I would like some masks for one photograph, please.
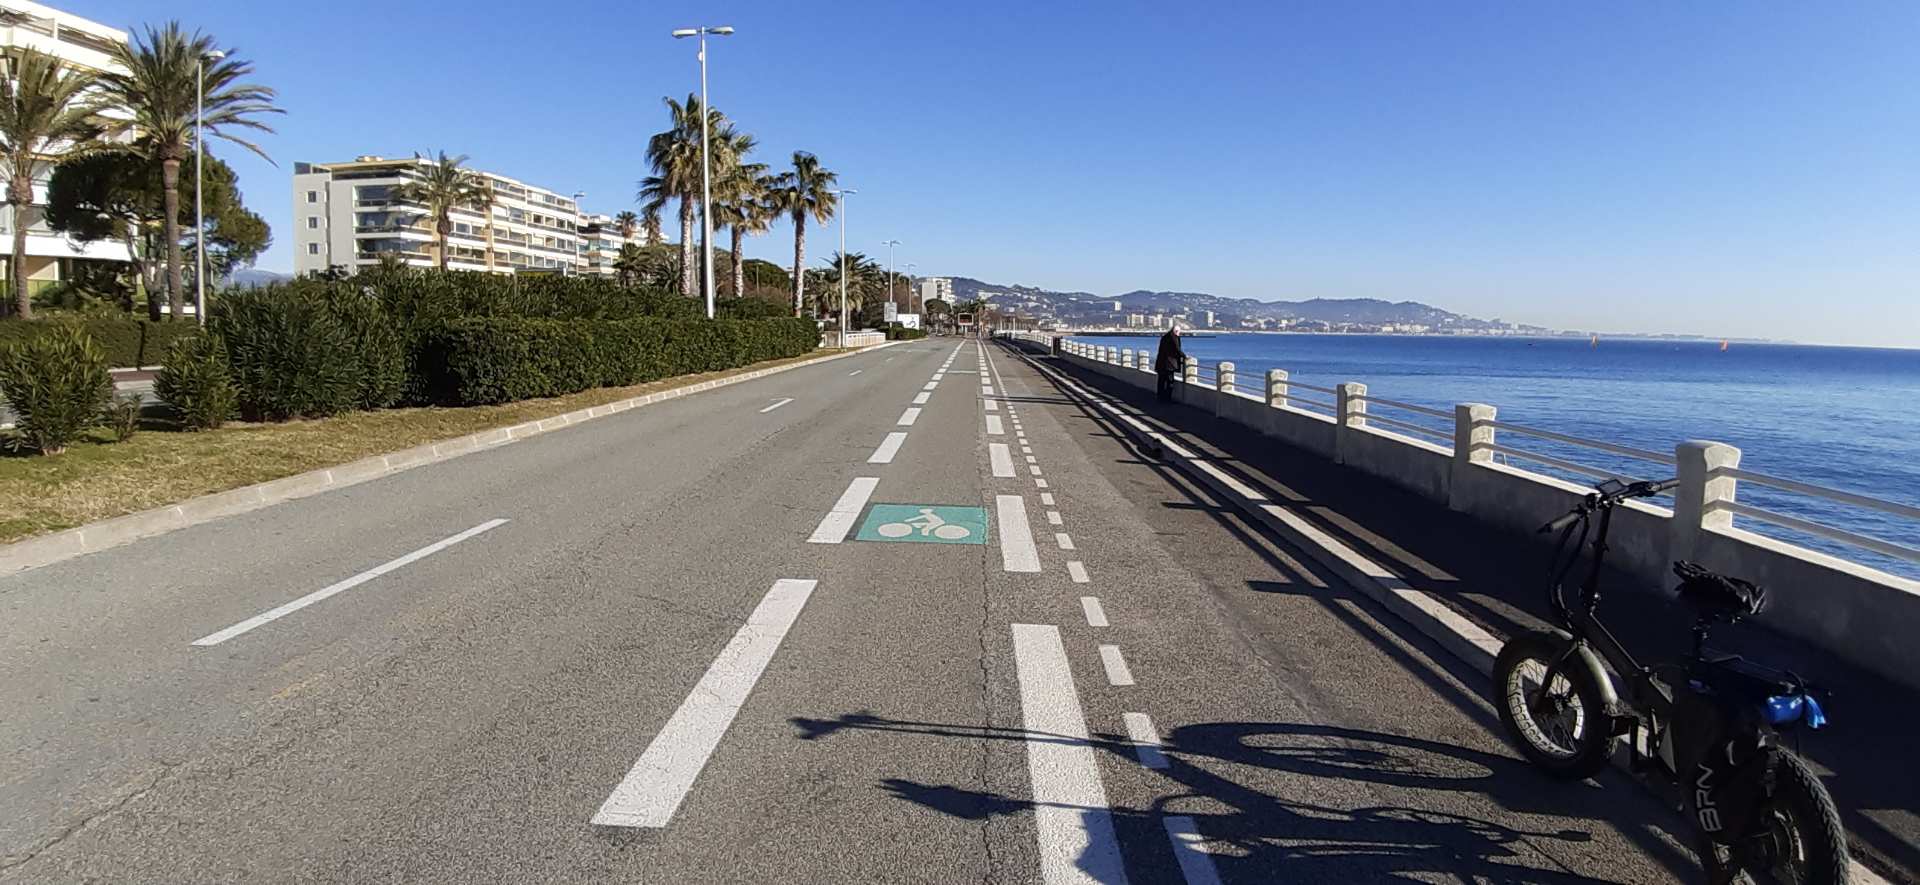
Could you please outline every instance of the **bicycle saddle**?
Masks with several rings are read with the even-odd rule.
[[[1694,562],[1680,561],[1674,563],[1673,571],[1682,580],[1677,592],[1678,596],[1705,615],[1730,619],[1756,615],[1765,609],[1767,592],[1764,588],[1747,581],[1718,574]]]

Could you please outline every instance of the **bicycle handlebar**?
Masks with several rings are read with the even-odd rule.
[[[1579,506],[1542,526],[1537,533],[1552,533],[1562,531],[1578,520],[1603,507],[1610,507],[1627,498],[1649,497],[1676,488],[1680,481],[1677,477],[1662,481],[1651,481],[1645,480],[1624,484],[1620,484],[1613,480],[1605,481],[1619,487],[1609,489],[1605,482],[1594,491],[1588,494]]]

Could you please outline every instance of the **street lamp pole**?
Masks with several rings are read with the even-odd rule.
[[[910,261],[907,266],[907,272],[909,291],[909,306],[912,307],[915,303],[914,269],[918,265]],[[924,330],[926,323],[924,312],[924,302],[922,298],[919,302],[920,309],[915,312],[917,316],[921,316],[921,325]]]
[[[734,34],[734,28],[728,26],[702,27],[676,30],[671,33],[676,38],[695,36],[699,38],[699,58],[701,74],[701,107],[700,111],[702,168],[702,246],[704,258],[704,281],[706,318],[712,319],[715,314],[714,296],[715,288],[713,267],[709,135],[709,119],[712,113],[708,95],[706,38],[708,34],[723,36]]]
[[[196,265],[196,293],[195,302],[196,318],[199,325],[204,326],[206,321],[206,296],[205,285],[206,267],[204,205],[202,192],[204,187],[203,168],[204,144],[203,129],[204,107],[204,70],[207,62],[224,59],[224,52],[216,50],[202,55],[197,61],[196,74],[195,157]]]
[[[845,196],[857,194],[857,190],[849,189],[839,189],[831,191],[837,198],[837,213],[840,218],[839,276],[840,288],[840,309],[839,325],[840,331],[839,346],[843,348],[847,346],[847,283],[846,260],[846,213]]]
[[[897,240],[891,239],[884,243],[889,249],[888,300],[890,304],[894,303],[895,291],[894,287],[895,275],[895,247],[901,243]]]

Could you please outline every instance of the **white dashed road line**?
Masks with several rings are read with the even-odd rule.
[[[897,422],[897,426],[912,426],[916,421],[923,410],[917,407],[908,407],[902,414]]]
[[[1050,525],[1059,526],[1063,521],[1062,516],[1058,511],[1050,510],[1046,512],[1046,517]]]
[[[1004,429],[1000,417],[996,415],[987,415],[985,419],[986,430],[989,435],[1004,435]]]
[[[1016,474],[1010,451],[1005,443],[990,443],[989,448],[990,461],[993,476],[1001,478],[1013,478]]]
[[[1162,820],[1184,879],[1187,885],[1221,885],[1221,880],[1211,856],[1202,847],[1203,838],[1199,834],[1192,818],[1184,815],[1168,815]]]
[[[1042,880],[1048,885],[1125,885],[1127,878],[1093,747],[1089,744],[1086,724],[1058,628],[1050,625],[1014,624],[1012,630],[1029,766]]]
[[[925,392],[923,391],[915,396],[912,402],[915,405],[924,405],[930,397],[930,392]]]
[[[1132,686],[1135,682],[1118,645],[1104,644],[1099,646],[1099,652],[1109,683],[1115,686]]]
[[[868,463],[886,464],[891,462],[908,436],[907,432],[889,432],[880,444],[868,459]]]
[[[630,771],[593,816],[594,825],[657,828],[666,826],[724,735],[816,587],[815,580],[778,579],[727,646],[723,648],[698,683],[656,735]]]
[[[1101,602],[1097,597],[1089,596],[1079,597],[1089,627],[1104,628],[1109,626],[1108,620]],[[1070,567],[1078,563],[1069,563]]]
[[[809,543],[841,544],[878,485],[878,477],[859,477],[852,480],[848,488],[821,521],[808,539]]]
[[[1143,766],[1154,769],[1166,769],[1169,764],[1162,750],[1162,740],[1147,714],[1136,712],[1123,713],[1123,719],[1129,740],[1134,746],[1137,757]]]
[[[1056,503],[1052,492],[1040,493],[1040,500],[1042,504],[1050,507],[1055,506]]]
[[[1071,578],[1074,583],[1089,583],[1090,579],[1083,563],[1076,560],[1067,562],[1067,568]]]
[[[1071,551],[1076,549],[1073,541],[1069,534],[1063,532],[1055,533],[1055,539],[1059,549]]]
[[[854,370],[849,373],[849,377],[856,376],[862,373],[865,370],[861,369],[859,370]]]
[[[759,410],[760,413],[767,413],[779,408],[794,401],[794,398],[783,398]]]
[[[1018,495],[997,495],[996,500],[996,511],[1004,570],[1008,572],[1040,572],[1041,566],[1028,521],[1023,497]]]
[[[352,576],[192,642],[193,646],[212,647],[285,616],[315,604],[505,524],[510,520],[503,518],[496,518]]]
[[[998,411],[999,407],[999,400],[989,399],[984,401],[984,407],[986,411]]]

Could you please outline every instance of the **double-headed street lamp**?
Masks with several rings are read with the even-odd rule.
[[[205,283],[206,269],[204,209],[202,192],[204,187],[203,168],[204,147],[203,128],[204,106],[204,70],[207,62],[217,62],[225,58],[224,51],[213,50],[199,57],[196,69],[195,164],[196,252],[196,291],[195,306],[197,323],[204,327],[206,320],[206,296]]]
[[[846,215],[845,196],[857,194],[857,189],[837,189],[829,191],[836,197],[837,205],[836,211],[840,218],[839,278],[840,286],[840,315],[839,326],[840,330],[839,347],[846,348],[847,328],[847,282],[846,259]]]
[[[715,313],[714,297],[715,289],[713,269],[710,171],[709,134],[708,130],[711,108],[707,92],[707,64],[706,35],[724,36],[733,34],[735,29],[730,26],[703,27],[678,29],[671,32],[674,38],[698,37],[700,49],[698,55],[701,72],[701,98],[702,208],[705,304],[707,318],[712,319]]]

